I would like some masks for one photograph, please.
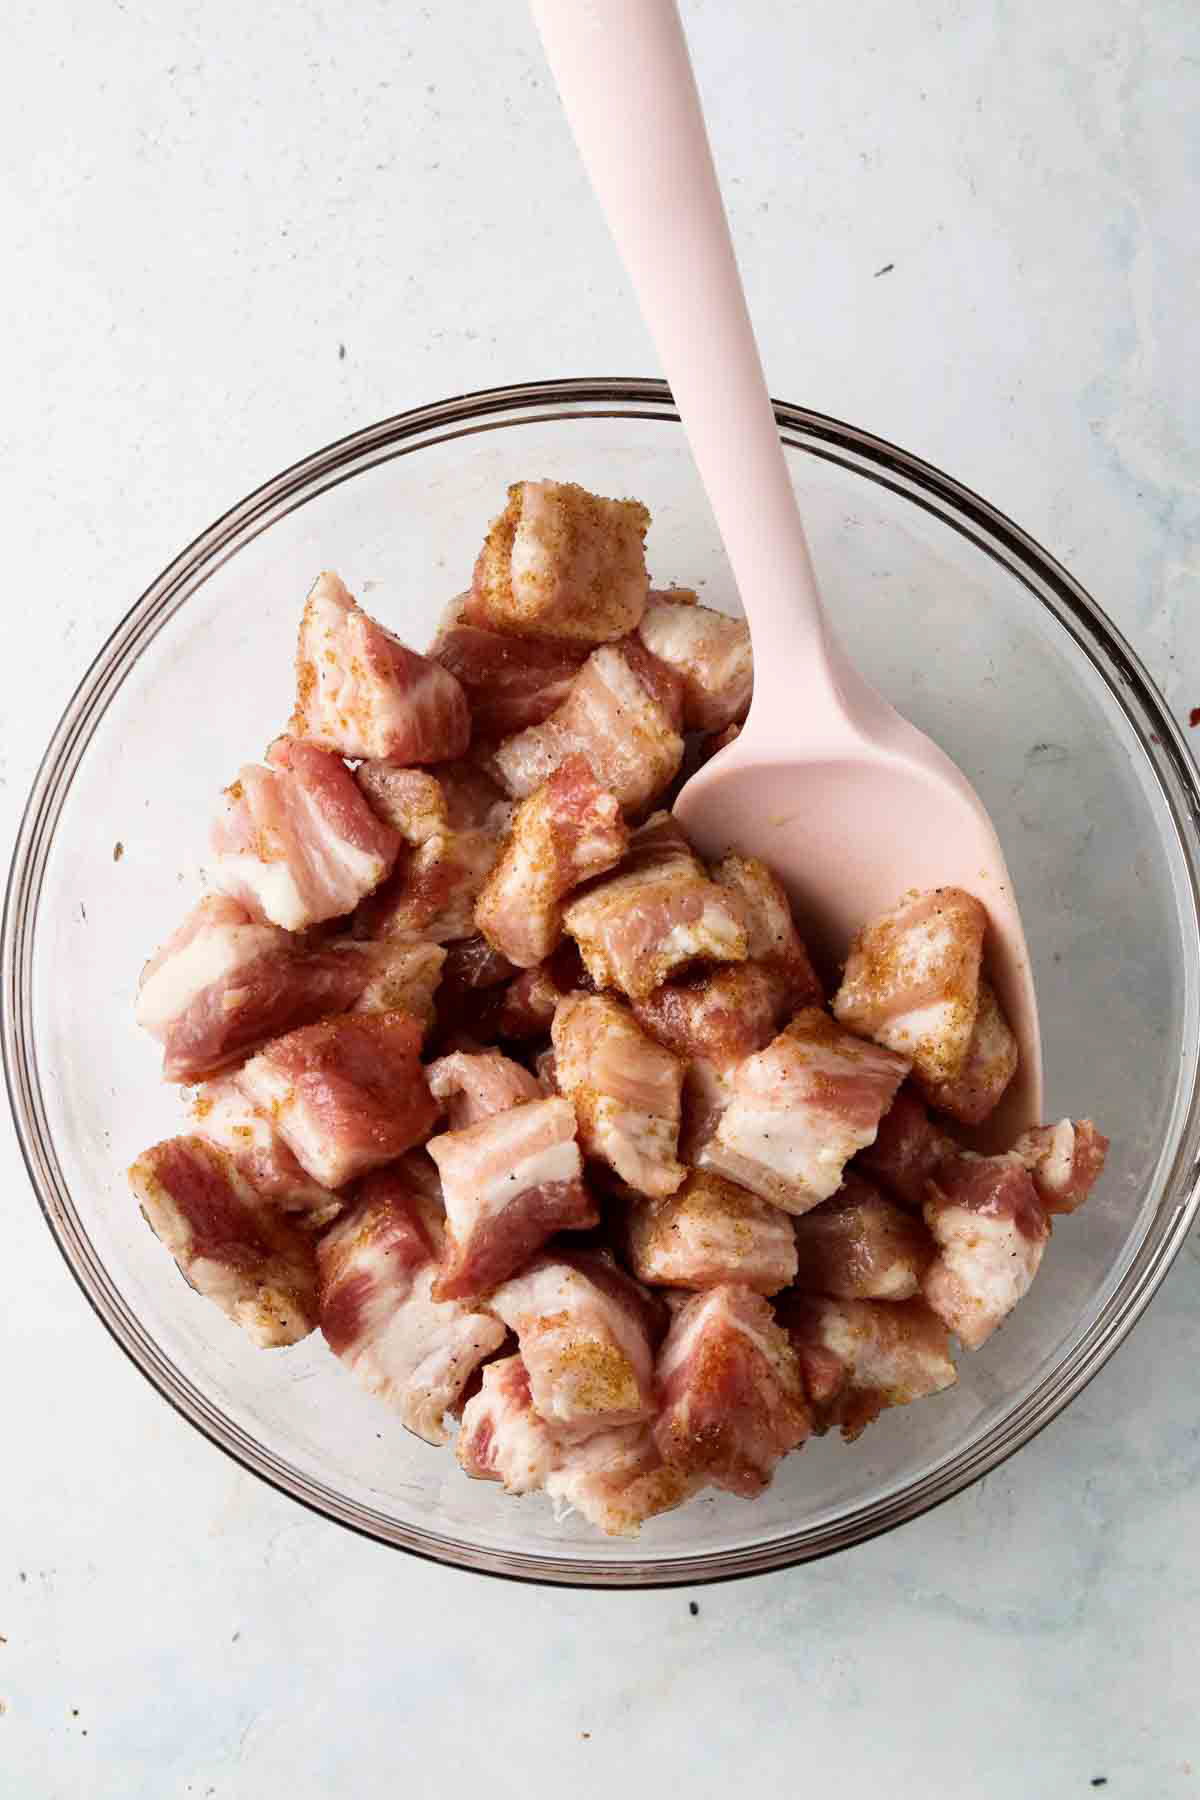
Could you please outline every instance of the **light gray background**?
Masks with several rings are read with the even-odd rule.
[[[634,1596],[532,1591],[427,1567],[336,1531],[250,1480],[175,1418],[113,1347],[71,1282],[39,1218],[6,1120],[0,1131],[5,1223],[0,1368],[0,1791],[16,1800],[496,1796],[745,1790],[1043,1797],[1200,1794],[1197,1688],[1200,1517],[1195,1238],[1134,1338],[1066,1416],[1001,1472],[923,1521],[846,1557],[745,1585]],[[10,835],[52,722],[100,641],[162,563],[232,501],[301,453],[385,413],[453,392],[542,375],[656,373],[656,363],[577,163],[523,5],[52,0],[7,9],[0,207],[0,514],[4,521],[0,832]],[[686,0],[686,18],[773,391],[864,425],[945,466],[1009,512],[1069,565],[1129,633],[1182,718],[1200,699],[1200,370],[1195,321],[1200,285],[1200,16],[1192,0],[946,0],[813,7],[780,0]]]

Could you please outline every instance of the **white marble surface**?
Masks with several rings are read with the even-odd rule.
[[[254,1483],[169,1413],[97,1326],[40,1222],[6,1121],[0,1132],[6,1227],[0,1394],[0,1789],[15,1800],[159,1800],[547,1794],[739,1787],[1038,1800],[1084,1792],[1171,1797],[1200,1792],[1196,1691],[1200,1518],[1195,1240],[1132,1340],[1074,1407],[1014,1462],[931,1517],[843,1558],[748,1584],[637,1596],[532,1591],[427,1567],[341,1533]],[[6,13],[0,452],[6,554],[0,832],[9,835],[50,727],[93,651],[149,577],[227,504],[300,453],[386,412],[455,391],[549,374],[654,372],[655,362],[572,152],[521,1],[435,6],[169,0],[15,0]],[[1200,359],[1196,355],[1200,17],[1192,0],[948,0],[817,8],[776,0],[687,0],[686,12],[773,390],[866,425],[949,468],[1011,513],[1068,563],[1125,627],[1182,717],[1200,698]]]

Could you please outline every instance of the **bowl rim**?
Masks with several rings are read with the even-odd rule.
[[[119,1298],[76,1213],[58,1162],[42,1099],[32,1020],[33,958],[40,896],[57,821],[82,758],[111,701],[142,650],[209,574],[272,523],[336,483],[442,436],[494,429],[498,413],[545,419],[606,414],[678,422],[666,382],[638,377],[586,377],[535,381],[468,392],[390,416],[328,443],[257,487],[190,542],[154,579],[111,631],[65,706],[34,777],[15,840],[0,928],[0,1050],[18,1142],[45,1220],[78,1286],[116,1343],[174,1409],[244,1468],[324,1518],[428,1560],[507,1578],[573,1587],[672,1587],[760,1574],[835,1553],[890,1531],[949,1499],[1033,1440],[1091,1380],[1139,1320],[1179,1251],[1200,1203],[1200,1070],[1177,1116],[1175,1153],[1159,1173],[1159,1203],[1135,1255],[1070,1358],[1059,1361],[1024,1399],[1019,1416],[999,1420],[952,1457],[893,1492],[824,1524],[735,1549],[622,1562],[486,1546],[400,1522],[338,1494],[276,1456],[198,1391],[165,1356]],[[815,410],[772,401],[784,444],[850,468],[934,513],[1007,568],[1055,615],[1121,707],[1154,773],[1174,825],[1186,873],[1196,939],[1200,942],[1200,776],[1186,740],[1144,665],[1089,593],[1026,532],[966,486],[888,441]]]

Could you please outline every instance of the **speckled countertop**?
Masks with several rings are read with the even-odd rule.
[[[532,1591],[427,1567],[341,1533],[256,1484],[175,1418],[109,1342],[72,1283],[36,1211],[7,1121],[0,1128],[6,1223],[0,1393],[0,1789],[17,1800],[149,1800],[575,1794],[728,1789],[1059,1800],[1074,1793],[1176,1797],[1200,1792],[1196,1691],[1200,1606],[1200,1336],[1195,1239],[1135,1336],[1067,1414],[1014,1461],[931,1517],[842,1558],[745,1585],[636,1595]],[[300,453],[385,413],[451,392],[550,374],[654,373],[656,364],[574,156],[523,7],[476,0],[454,7],[172,0],[18,0],[5,21],[11,85],[2,111],[0,453],[5,511],[5,690],[0,722],[0,833],[10,834],[47,735],[87,660],[148,579],[223,507]],[[1200,16],[1191,0],[868,4],[820,9],[771,0],[687,0],[687,18],[772,387],[778,394],[859,422],[946,467],[1008,511],[1068,564],[1130,635],[1181,717],[1200,699],[1200,359],[1194,351],[1200,267]]]

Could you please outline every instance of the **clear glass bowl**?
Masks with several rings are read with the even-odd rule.
[[[1032,1294],[984,1352],[961,1359],[959,1386],[937,1398],[890,1412],[853,1447],[828,1437],[784,1462],[766,1496],[752,1504],[713,1494],[649,1524],[637,1542],[603,1540],[575,1518],[558,1523],[540,1496],[516,1501],[462,1476],[451,1453],[427,1448],[351,1382],[316,1338],[288,1352],[262,1353],[185,1285],[138,1215],[123,1170],[141,1148],[181,1127],[178,1096],[158,1082],[156,1046],[134,1029],[130,1004],[141,964],[193,900],[214,793],[287,719],[298,606],[316,570],[335,566],[372,612],[419,646],[468,576],[480,533],[514,478],[547,475],[645,499],[654,514],[648,553],[655,578],[699,586],[706,601],[735,607],[728,571],[667,390],[659,382],[578,380],[472,394],[386,420],[311,456],[252,494],[182,553],[132,608],[88,671],[51,742],[29,800],[10,879],[3,936],[3,1048],[15,1118],[34,1186],[66,1260],[106,1326],[167,1400],[247,1468],[338,1522],[443,1562],[546,1581],[633,1586],[758,1572],[845,1547],[918,1514],[992,1468],[1044,1426],[1099,1368],[1140,1314],[1179,1248],[1197,1203],[1200,950],[1196,772],[1176,727],[1137,659],[1074,580],[1011,522],[941,473],[866,433],[787,405],[777,411],[828,605],[866,674],[964,767],[993,814],[1017,884],[1038,978],[1052,1115],[1092,1113],[1114,1139],[1108,1173],[1085,1212],[1060,1222]]]

